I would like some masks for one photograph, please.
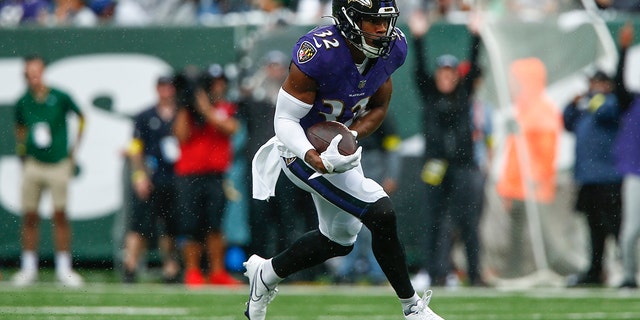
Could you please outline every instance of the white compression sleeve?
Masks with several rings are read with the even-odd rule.
[[[288,93],[281,88],[279,91],[276,107],[274,123],[274,127],[277,138],[294,154],[301,159],[303,159],[307,151],[314,148],[308,140],[303,129],[299,123],[301,118],[305,116],[313,106],[303,102]]]

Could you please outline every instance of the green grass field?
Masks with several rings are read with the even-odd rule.
[[[240,286],[235,288],[207,287],[200,289],[187,289],[180,285],[145,284],[127,285],[120,284],[107,277],[101,282],[94,277],[81,289],[72,289],[61,287],[48,279],[46,274],[39,284],[26,288],[14,288],[7,279],[0,281],[0,320],[74,320],[78,319],[103,320],[152,320],[172,319],[195,320],[224,320],[245,319],[243,313],[248,287]],[[640,291],[623,291],[615,289],[535,289],[515,291],[494,289],[463,288],[455,289],[435,288],[430,306],[447,320],[592,319],[640,319]],[[310,286],[282,285],[279,294],[269,308],[268,319],[289,320],[383,320],[402,319],[399,305],[390,287],[309,285]]]

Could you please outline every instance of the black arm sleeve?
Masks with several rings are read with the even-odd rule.
[[[481,40],[480,36],[473,34],[471,41],[471,45],[470,49],[471,49],[469,61],[470,61],[471,68],[463,81],[464,81],[464,85],[467,92],[473,93],[473,88],[475,80],[481,76],[481,70],[478,61],[479,51]]]
[[[413,37],[414,48],[416,67],[415,72],[416,80],[421,81],[419,80],[425,79],[428,75],[428,70],[426,62],[426,49],[424,43],[423,37]]]
[[[619,101],[620,109],[624,111],[629,107],[633,99],[633,93],[629,91],[625,84],[624,79],[624,70],[626,62],[627,48],[621,48],[619,54],[619,58],[618,62],[615,76],[614,81],[614,92],[617,97]]]

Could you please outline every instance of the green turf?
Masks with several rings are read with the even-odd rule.
[[[179,285],[145,284],[131,285],[91,282],[81,289],[68,289],[51,282],[42,282],[29,288],[15,288],[7,281],[1,281],[0,286],[0,320],[28,320],[121,319],[125,320],[142,319],[223,320],[244,319],[243,312],[248,288],[244,286],[233,288],[208,287],[191,291]],[[431,303],[432,308],[448,320],[459,320],[580,319],[640,319],[640,292],[611,289],[533,289],[525,291],[508,291],[493,289],[468,289],[464,288],[453,290],[436,288]],[[389,287],[307,286],[282,285],[276,300],[269,307],[268,319],[279,320],[377,320],[403,319],[397,301]]]

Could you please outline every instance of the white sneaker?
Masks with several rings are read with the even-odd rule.
[[[21,270],[19,271],[13,275],[12,280],[13,285],[19,287],[23,287],[31,285],[38,280],[38,271],[36,270]]]
[[[427,290],[431,285],[431,279],[429,275],[426,271],[422,270],[421,270],[412,278],[411,279],[412,286],[413,286],[415,290],[419,292]]]
[[[58,280],[63,286],[68,287],[80,287],[84,284],[84,280],[83,279],[79,274],[72,270],[64,271],[60,271],[56,270],[56,276]]]
[[[247,271],[243,274],[249,279],[250,291],[250,295],[245,313],[246,317],[251,320],[264,320],[266,316],[267,306],[275,297],[278,291],[277,286],[271,289],[267,287],[262,278],[262,268],[263,264],[266,260],[259,256],[254,254],[245,262],[243,264]]]
[[[449,288],[456,288],[460,286],[461,284],[461,282],[457,274],[455,273],[451,273],[447,275],[445,281],[445,286]]]
[[[412,306],[410,309],[410,313],[408,314],[405,313],[405,319],[410,320],[445,320],[439,316],[428,307],[431,298],[432,292],[431,290],[427,290],[421,299],[417,301],[416,305]]]

